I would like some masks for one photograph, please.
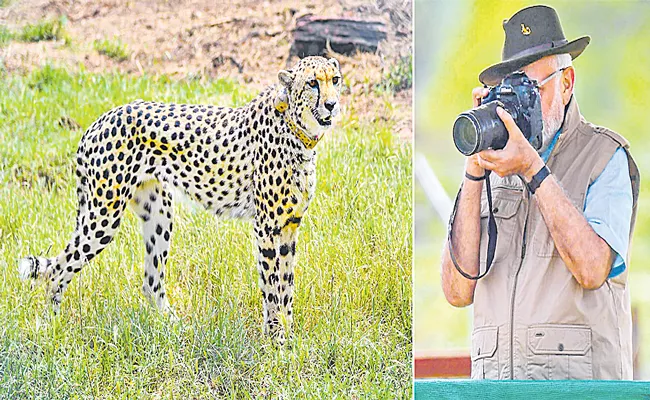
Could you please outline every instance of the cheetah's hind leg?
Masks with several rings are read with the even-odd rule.
[[[142,219],[142,234],[145,246],[144,259],[144,279],[142,290],[146,298],[165,314],[169,313],[172,318],[177,319],[169,304],[164,285],[165,273],[165,267],[168,255],[173,224],[173,207],[171,190],[158,180],[150,180],[139,185],[130,204],[131,208]]]
[[[75,274],[81,270],[85,263],[97,256],[111,241],[120,223],[121,216],[124,209],[124,203],[111,195],[112,200],[108,200],[104,197],[95,197],[90,201],[89,193],[86,176],[80,173],[81,178],[77,190],[79,204],[75,229],[69,242],[60,254],[52,258],[29,256],[18,261],[18,271],[21,279],[31,279],[44,278],[47,282],[49,295],[54,313],[58,315],[63,294]]]

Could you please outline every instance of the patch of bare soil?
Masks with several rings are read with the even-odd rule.
[[[293,29],[298,18],[309,14],[325,17],[344,17],[382,21],[386,24],[388,36],[375,53],[358,53],[353,56],[330,54],[338,58],[349,88],[342,101],[349,111],[355,111],[365,121],[390,120],[395,122],[395,134],[409,141],[412,137],[411,88],[394,93],[376,89],[401,58],[410,56],[412,49],[412,0],[378,0],[372,3],[359,0],[264,1],[236,0],[221,2],[202,0],[152,0],[140,1],[118,0],[89,1],[67,0],[10,0],[8,5],[0,9],[0,23],[15,31],[26,24],[66,17],[65,29],[71,41],[66,44],[63,40],[28,43],[13,41],[0,50],[0,59],[9,73],[24,73],[47,62],[65,66],[73,71],[81,65],[93,72],[121,71],[129,74],[160,73],[183,78],[189,75],[232,78],[256,90],[277,81],[277,71],[291,66],[297,59],[289,56]],[[130,54],[127,60],[117,61],[99,53],[93,46],[94,41],[103,39],[118,40],[127,45]]]

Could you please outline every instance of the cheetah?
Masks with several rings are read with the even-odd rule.
[[[316,153],[314,148],[340,111],[339,99],[342,83],[339,63],[335,58],[305,57],[290,69],[279,71],[277,83],[266,88],[247,105],[237,108],[217,107],[210,105],[167,104],[140,100],[114,108],[101,116],[83,133],[76,156],[78,210],[75,229],[68,244],[58,256],[52,258],[29,256],[17,261],[21,279],[45,279],[54,314],[58,314],[64,292],[76,273],[103,250],[114,238],[127,204],[141,219],[144,244],[144,281],[142,290],[146,298],[164,313],[171,311],[164,287],[165,267],[169,253],[173,217],[172,188],[176,188],[217,216],[252,220],[257,247],[257,265],[262,296],[264,332],[282,342],[291,326],[296,245],[299,227],[315,192]]]

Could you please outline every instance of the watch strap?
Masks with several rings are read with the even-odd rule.
[[[551,173],[548,167],[545,164],[532,178],[530,182],[527,183],[527,187],[530,193],[534,194],[541,184]]]
[[[473,181],[481,181],[486,179],[486,175],[480,176],[475,176],[465,172],[465,177],[470,180]]]

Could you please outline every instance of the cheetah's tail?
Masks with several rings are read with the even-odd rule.
[[[21,280],[25,280],[29,278],[36,279],[45,276],[49,266],[50,262],[47,258],[41,257],[29,256],[18,260],[18,270],[19,276]]]

